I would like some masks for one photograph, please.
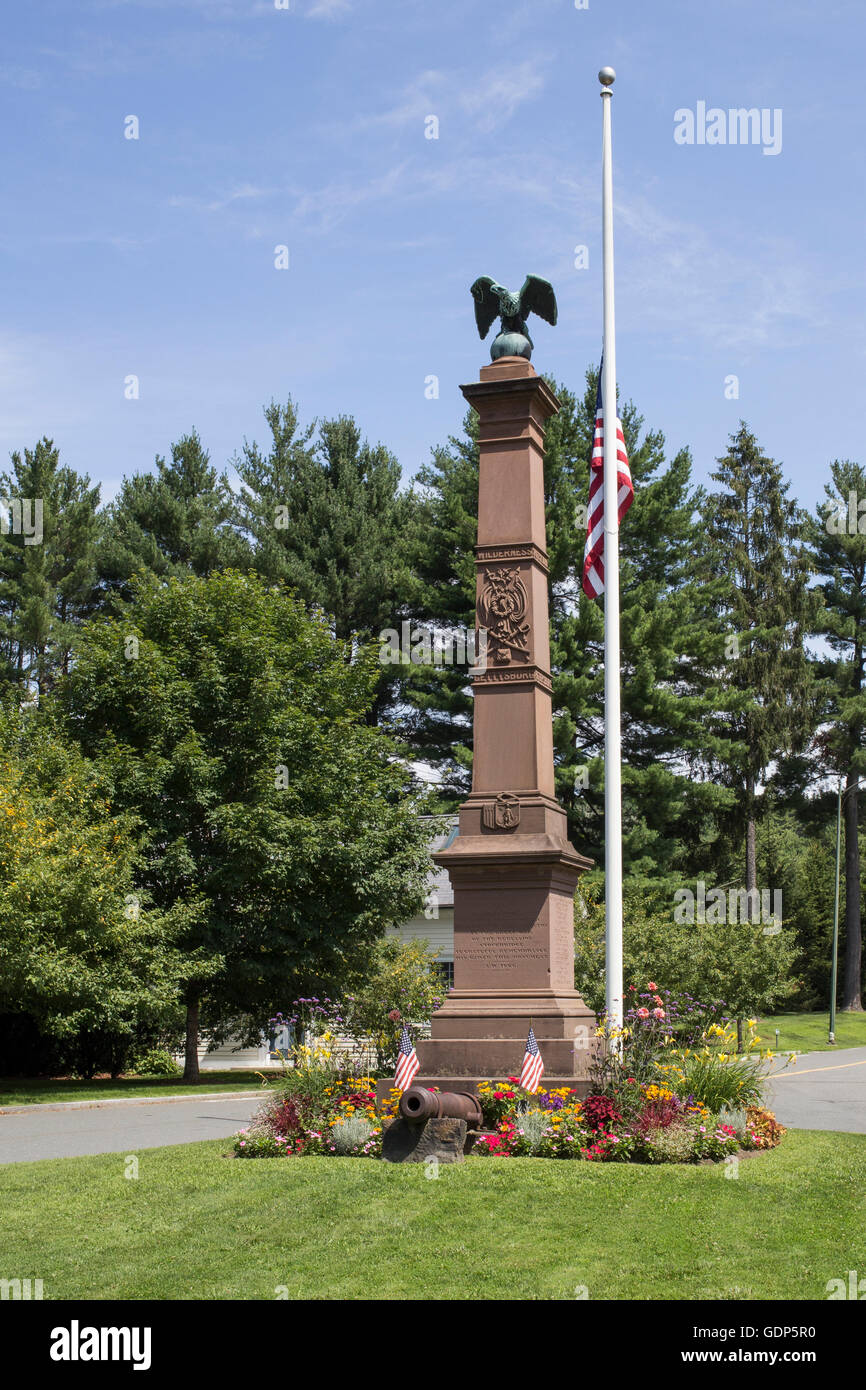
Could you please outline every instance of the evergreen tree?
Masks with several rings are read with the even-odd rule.
[[[411,494],[402,493],[400,463],[384,446],[367,443],[353,418],[343,416],[323,421],[313,442],[314,427],[299,431],[297,414],[291,400],[283,407],[272,402],[264,411],[272,439],[267,454],[255,443],[245,443],[236,467],[242,482],[238,501],[241,523],[255,543],[255,565],[266,578],[287,581],[307,604],[328,614],[338,640],[373,639],[386,627],[393,626],[408,586],[407,533],[412,523],[413,503]]]
[[[43,694],[50,689],[58,675],[69,668],[75,626],[92,611],[96,600],[96,547],[98,528],[99,487],[92,487],[89,479],[60,464],[59,449],[45,436],[32,449],[11,453],[12,470],[0,476],[2,531],[0,538],[0,638],[5,679]]]
[[[764,455],[754,435],[742,421],[712,477],[722,488],[706,497],[701,567],[706,578],[708,599],[715,607],[724,642],[713,667],[725,694],[715,725],[716,744],[712,761],[723,781],[738,793],[733,818],[740,844],[745,843],[745,887],[750,891],[757,887],[756,830],[760,787],[771,764],[786,755],[800,752],[809,741],[817,697],[803,641],[814,618],[816,603],[808,588],[810,568],[802,540],[802,517],[775,461]]]
[[[104,607],[117,612],[132,597],[131,579],[138,573],[150,573],[159,578],[182,577],[190,572],[203,577],[220,568],[245,566],[249,559],[248,547],[233,525],[234,505],[226,474],[218,475],[195,430],[171,445],[171,460],[156,456],[156,474],[137,474],[124,480],[118,495],[106,510],[98,559]]]
[[[866,468],[853,462],[836,460],[831,466],[832,483],[825,485],[825,499],[808,528],[812,562],[819,577],[824,604],[814,629],[832,651],[832,658],[817,661],[827,694],[826,725],[820,736],[820,744],[831,765],[845,781],[843,812],[845,832],[845,948],[842,1000],[843,1009],[862,1010],[862,951],[859,828],[859,791],[861,774],[866,770],[866,684],[863,677],[866,658],[866,517],[860,511],[866,507]]]

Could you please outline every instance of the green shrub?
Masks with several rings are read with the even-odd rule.
[[[521,1108],[517,1112],[515,1119],[518,1132],[522,1131],[522,1135],[527,1152],[531,1155],[535,1155],[539,1153],[542,1147],[542,1139],[551,1128],[551,1112],[535,1108]]]
[[[662,1163],[684,1163],[690,1161],[695,1154],[697,1135],[695,1125],[676,1122],[663,1128],[657,1128],[649,1131],[644,1140],[645,1152],[650,1161]]]
[[[375,1136],[378,1132],[372,1123],[365,1117],[354,1115],[345,1119],[336,1121],[330,1129],[330,1144],[336,1156],[346,1156],[366,1154],[370,1152]]]
[[[169,1052],[165,1049],[153,1048],[138,1057],[129,1070],[129,1074],[140,1076],[156,1076],[165,1077],[180,1076],[181,1068]]]
[[[725,1109],[738,1109],[761,1100],[765,1078],[765,1065],[761,1056],[746,1054],[724,1055],[708,1049],[698,1052],[687,1052],[677,1055],[675,1066],[667,1072],[667,1080],[674,1078],[673,1083],[678,1094],[684,1097],[691,1096],[715,1115]]]

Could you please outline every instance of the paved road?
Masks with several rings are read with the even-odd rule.
[[[37,1104],[15,1112],[0,1115],[0,1164],[56,1157],[64,1157],[114,1152],[135,1153],[143,1149],[207,1139],[228,1137],[247,1124],[260,1101],[255,1093],[249,1100],[193,1097],[187,1101],[175,1100],[168,1103],[103,1105],[97,1107],[44,1110]]]
[[[833,1052],[820,1052],[798,1056],[796,1063],[774,1077],[769,1089],[769,1106],[784,1125],[792,1127],[866,1133],[866,1046]]]

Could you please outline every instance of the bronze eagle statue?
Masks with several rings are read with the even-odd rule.
[[[549,282],[534,275],[527,275],[519,294],[513,293],[487,276],[478,278],[470,288],[475,302],[475,315],[480,337],[484,339],[496,318],[501,317],[500,329],[491,346],[491,360],[507,355],[521,356],[531,360],[533,344],[528,332],[526,318],[533,311],[552,325],[557,323],[557,306],[553,288]]]

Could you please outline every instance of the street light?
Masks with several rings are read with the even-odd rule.
[[[835,1028],[838,963],[838,938],[840,887],[841,816],[842,806],[842,780],[840,776],[838,785],[837,808],[837,824],[834,914],[830,1000],[830,1017],[828,1041],[830,1045],[835,1045]]]

